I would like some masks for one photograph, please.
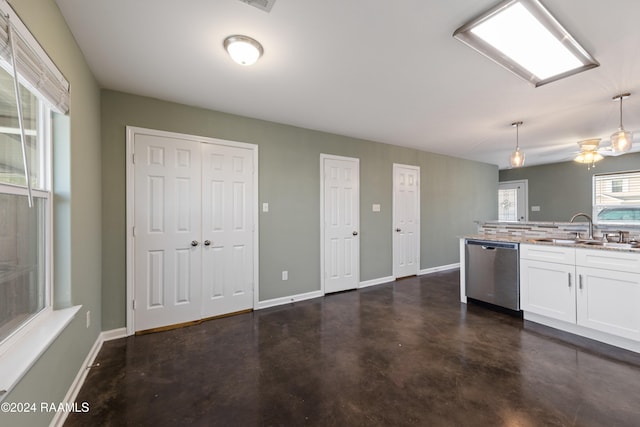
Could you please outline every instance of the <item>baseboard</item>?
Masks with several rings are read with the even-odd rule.
[[[102,332],[101,335],[103,339],[103,342],[126,337],[127,335],[126,329],[127,328],[124,327],[120,328],[107,331]]]
[[[276,298],[258,302],[257,310],[291,303],[306,300],[320,297],[325,296],[323,292],[318,290],[306,293],[291,295],[286,297]]]
[[[420,270],[418,274],[423,275],[437,272],[450,270],[460,268],[460,263],[454,263],[452,264],[444,265]]]
[[[386,276],[388,277],[384,277],[365,281],[359,283],[358,289],[368,287],[391,282],[395,280],[396,279],[392,276]]]
[[[104,342],[107,341],[119,338],[126,337],[126,327],[103,332],[97,337],[97,339],[87,355],[67,393],[62,403],[74,403],[79,392],[85,380],[90,368],[93,364]],[[62,427],[68,415],[68,411],[57,411],[50,424],[50,427]]]
[[[260,301],[255,309],[258,310],[267,308],[320,297],[324,296],[323,291],[314,291],[306,293],[299,294],[262,301]],[[396,279],[392,276],[383,277],[360,282],[358,288],[359,289],[386,283],[392,282]],[[431,273],[459,268],[460,264],[456,263],[421,270],[417,275],[422,275]]]

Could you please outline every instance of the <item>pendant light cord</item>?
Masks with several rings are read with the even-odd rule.
[[[623,129],[622,120],[622,104],[623,96],[620,96],[620,125],[619,127],[621,131]]]

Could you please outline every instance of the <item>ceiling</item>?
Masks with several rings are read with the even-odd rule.
[[[236,0],[56,0],[101,87],[270,121],[475,160],[508,168],[508,157],[515,147],[516,133],[510,123],[521,120],[520,147],[526,155],[526,166],[570,160],[576,154],[578,140],[601,137],[605,146],[619,123],[619,104],[610,99],[623,91],[633,94],[623,103],[623,122],[626,129],[637,133],[633,151],[640,150],[640,24],[640,3],[636,0],[541,0],[544,4],[600,64],[597,68],[536,88],[453,38],[452,33],[466,21],[496,4],[496,0],[346,0],[277,0],[269,13]],[[260,41],[266,53],[253,67],[243,67],[233,63],[222,47],[223,38],[233,34],[248,35]]]

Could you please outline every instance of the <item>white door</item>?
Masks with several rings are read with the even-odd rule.
[[[517,222],[528,221],[528,180],[520,180],[516,181],[505,181],[499,183],[498,198],[498,216],[499,221],[512,222]]]
[[[418,274],[420,253],[420,230],[419,226],[420,210],[420,191],[419,187],[420,167],[394,164],[393,169],[393,273],[396,278],[409,276]]]
[[[127,200],[128,246],[127,283],[128,294],[127,333],[184,323],[253,308],[257,283],[256,192],[257,147],[253,145],[137,128],[128,128]]]
[[[202,220],[203,258],[203,318],[210,317],[253,308],[253,232],[254,228],[253,219],[254,170],[252,150],[215,144],[202,144],[203,174],[202,194],[203,214]]]
[[[354,289],[359,286],[359,159],[333,156],[321,155],[322,189],[321,211],[323,235],[322,243],[323,263],[323,285],[325,293]]]
[[[198,243],[201,237],[201,213],[200,194],[201,190],[200,143],[188,140],[139,134],[135,137],[134,148],[135,155],[134,200],[135,220],[134,224],[135,240],[134,258],[135,262],[134,319],[136,331],[201,319],[201,251]]]

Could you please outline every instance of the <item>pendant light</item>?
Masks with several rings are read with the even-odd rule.
[[[624,130],[622,122],[622,100],[629,97],[631,93],[625,93],[612,97],[614,101],[619,99],[620,103],[620,123],[619,130],[611,135],[610,142],[611,140],[611,149],[613,154],[617,155],[622,154],[627,152],[631,149],[632,143],[632,132]]]
[[[246,66],[254,64],[263,54],[263,48],[259,42],[250,37],[242,35],[233,35],[226,38],[223,43],[224,47],[232,59],[238,64]]]
[[[522,167],[524,165],[525,157],[524,153],[521,152],[519,148],[519,134],[518,130],[519,126],[523,124],[523,121],[512,122],[512,126],[516,127],[516,147],[515,151],[511,154],[510,159],[510,164],[512,168]]]

